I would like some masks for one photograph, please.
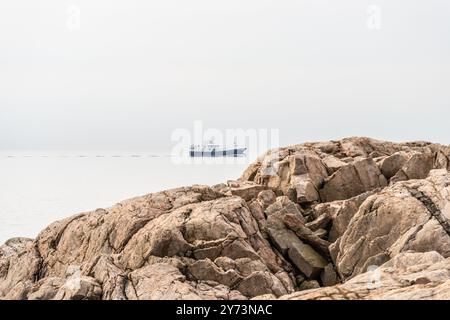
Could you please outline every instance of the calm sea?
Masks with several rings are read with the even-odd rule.
[[[187,163],[177,164],[175,159],[169,155],[138,152],[119,153],[65,152],[11,152],[0,151],[0,244],[12,237],[34,237],[48,224],[76,213],[110,206],[125,199],[171,188],[196,184],[215,184],[238,178],[251,160],[245,157],[236,159],[204,159],[198,163]]]

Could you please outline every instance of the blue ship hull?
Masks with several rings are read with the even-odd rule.
[[[234,148],[236,149],[222,150],[214,150],[216,149],[210,150],[205,150],[201,151],[199,150],[191,150],[190,152],[190,156],[193,157],[217,157],[238,156],[243,155],[246,149],[247,148]]]

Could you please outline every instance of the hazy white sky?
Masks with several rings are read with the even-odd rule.
[[[339,0],[163,0],[2,0],[0,4],[0,149],[69,148],[82,149],[169,148],[171,131],[178,128],[192,128],[193,120],[202,120],[207,128],[280,128],[281,144],[299,143],[308,140],[334,139],[352,135],[361,135],[394,140],[430,140],[450,144],[450,0]],[[369,5],[377,5],[381,10],[380,30],[367,28]],[[79,30],[73,19],[79,8]]]

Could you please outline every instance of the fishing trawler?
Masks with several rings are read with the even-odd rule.
[[[228,148],[222,148],[211,140],[207,143],[202,145],[191,145],[190,152],[190,157],[220,157],[233,156],[235,157],[244,155],[246,148],[241,148],[237,147],[236,141],[234,144],[234,148],[226,149]]]

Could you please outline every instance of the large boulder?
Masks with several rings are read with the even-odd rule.
[[[295,215],[291,214],[288,214],[283,217],[283,221],[287,227],[293,231],[300,239],[313,247],[322,253],[323,255],[328,256],[329,254],[328,248],[330,244],[329,242],[323,239],[306,226],[302,219]]]
[[[384,187],[387,185],[387,181],[380,171],[374,160],[370,158],[366,158],[347,165],[342,167],[326,180],[323,188],[319,190],[322,201],[325,202],[348,199],[377,188]]]
[[[322,161],[318,156],[314,156],[310,154],[297,154],[295,155],[289,156],[289,167],[291,171],[291,176],[296,176],[307,175],[312,182],[317,189],[318,189],[328,175],[326,168]]]
[[[247,201],[249,201],[257,197],[257,196],[260,192],[264,190],[264,187],[258,184],[250,182],[244,181],[246,182],[238,181],[228,181],[228,185],[230,189],[231,194],[234,195],[238,196],[242,198]]]
[[[300,211],[287,200],[281,196],[279,201],[274,204],[267,209],[270,213],[267,220],[267,230],[273,244],[283,255],[287,257],[298,270],[308,278],[314,278],[318,277],[323,269],[328,264],[327,260],[317,251],[326,251],[327,242],[321,239],[304,225],[305,220]],[[305,240],[319,249],[317,250],[307,243],[305,243]]]
[[[450,299],[450,258],[445,259],[439,253],[431,251],[423,253],[415,252],[405,252],[398,255],[391,260],[378,267],[357,276],[343,284],[304,291],[299,291],[289,295],[283,296],[279,299],[290,300],[408,300],[446,300]]]
[[[323,163],[327,169],[329,175],[331,175],[342,167],[346,165],[347,163],[343,161],[332,155],[326,155],[322,160]]]
[[[301,175],[297,176],[291,176],[291,185],[295,191],[296,199],[295,199],[297,203],[302,204],[314,203],[320,200],[320,196],[317,188],[314,183],[308,175]]]
[[[14,238],[7,241],[4,245],[0,246],[0,298],[9,299],[23,299],[27,297],[27,293],[31,288],[36,280],[36,276],[38,276],[42,270],[42,259],[37,249],[36,244],[33,240],[25,238]]]
[[[258,225],[243,198],[238,196],[225,196],[203,185],[171,190],[125,201],[111,208],[85,213],[54,223],[42,232],[36,240],[10,241],[1,248],[0,297],[15,298],[95,299],[100,298],[118,299],[209,298],[227,299],[232,298],[249,298],[262,294],[273,294],[277,296],[291,292],[294,285],[284,273],[286,262],[276,254],[260,232]],[[76,278],[68,272],[75,265],[80,271]],[[234,269],[224,269],[223,259],[228,259]],[[270,201],[270,194],[261,194],[261,202]],[[256,282],[260,284],[257,289],[248,284]]]
[[[306,206],[337,200],[343,200],[380,187],[385,187],[390,179],[392,183],[412,179],[425,179],[430,170],[444,168],[450,171],[450,147],[426,142],[397,143],[377,140],[363,137],[353,137],[337,141],[305,143],[271,150],[262,156],[247,169],[243,177],[247,179],[261,184],[270,188],[279,195],[283,194],[300,204]]]
[[[435,170],[427,180],[414,180],[398,183],[366,199],[352,219],[339,242],[339,251],[336,263],[338,271],[343,279],[347,279],[363,273],[372,265],[380,265],[402,252],[413,250],[418,252],[435,251],[446,257],[450,257],[450,175],[444,170]]]
[[[419,153],[411,156],[405,163],[397,173],[392,177],[391,182],[405,181],[411,179],[423,179],[427,177],[430,171],[434,168],[435,162],[435,154],[429,153]]]
[[[406,154],[399,152],[397,152],[392,155],[382,159],[380,162],[379,166],[382,173],[388,180],[395,176],[403,166],[404,166],[408,159]]]
[[[315,217],[317,216],[316,222],[323,220],[331,220],[331,225],[328,240],[334,243],[346,231],[351,220],[356,213],[363,202],[370,196],[376,194],[375,190],[367,192],[346,200],[341,200],[319,204],[313,208]]]

